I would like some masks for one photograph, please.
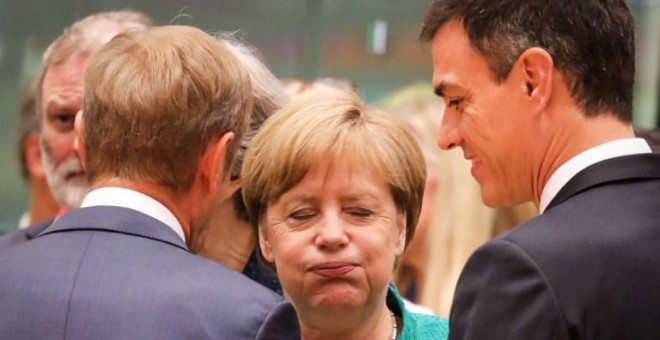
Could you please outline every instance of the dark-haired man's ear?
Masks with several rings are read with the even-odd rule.
[[[554,66],[553,59],[547,51],[541,48],[534,47],[524,51],[520,56],[516,62],[515,68],[521,73],[521,79],[524,84],[523,89],[526,94],[526,98],[530,101],[535,112],[539,112],[543,111],[549,100],[552,94],[553,86]]]

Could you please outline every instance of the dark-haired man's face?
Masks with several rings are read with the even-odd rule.
[[[433,40],[433,61],[434,67],[433,82],[436,92],[443,97],[446,106],[437,144],[444,149],[460,147],[464,153],[464,157],[472,162],[471,174],[480,183],[482,199],[486,205],[494,207],[511,205],[529,200],[532,196],[532,172],[528,146],[534,142],[533,137],[527,132],[531,117],[526,112],[522,95],[524,89],[519,89],[515,77],[511,75],[500,84],[495,81],[486,60],[472,48],[461,22],[452,21],[439,28]]]

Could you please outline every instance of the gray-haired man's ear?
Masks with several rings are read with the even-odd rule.
[[[84,145],[83,133],[84,123],[83,121],[84,111],[80,110],[76,115],[74,122],[74,127],[76,136],[73,142],[73,148],[78,154],[81,164],[86,171],[86,161]]]

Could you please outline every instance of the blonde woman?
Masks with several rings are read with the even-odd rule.
[[[413,136],[399,121],[384,113],[364,106],[356,94],[338,90],[319,90],[306,93],[298,97],[269,119],[255,137],[245,157],[242,174],[244,198],[253,227],[257,228],[262,257],[276,269],[286,295],[297,310],[303,339],[445,339],[447,335],[447,321],[438,317],[412,313],[406,309],[397,290],[390,285],[394,266],[413,237],[421,208],[426,175],[426,168],[422,154]]]

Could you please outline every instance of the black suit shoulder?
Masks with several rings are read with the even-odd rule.
[[[457,286],[450,316],[450,339],[564,339],[566,329],[560,306],[551,286],[545,278],[543,271],[532,257],[520,246],[504,238],[500,237],[489,242],[479,248],[469,259],[462,273]]]
[[[660,299],[660,291],[656,286],[660,279],[660,258],[656,255],[660,246],[660,181],[657,155],[623,157],[592,166],[577,176],[562,191],[560,202],[540,216],[487,243],[474,253],[466,265],[459,281],[452,310],[451,339],[499,338],[518,339],[643,339],[660,338],[660,329],[655,326],[660,314],[656,304]]]

